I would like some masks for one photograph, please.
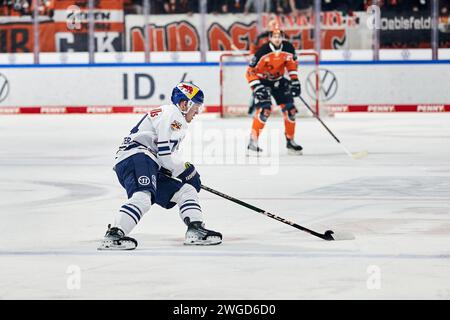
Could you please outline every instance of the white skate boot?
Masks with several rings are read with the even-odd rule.
[[[116,227],[111,227],[111,225],[108,225],[108,229],[103,240],[97,250],[133,250],[137,247],[138,243],[136,240],[130,237],[126,237],[123,231]]]
[[[204,228],[204,223],[200,221],[193,222],[189,222],[188,227],[185,238],[184,245],[216,245],[222,243],[222,235],[221,233],[210,230]]]

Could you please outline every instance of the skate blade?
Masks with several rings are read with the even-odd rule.
[[[260,152],[256,151],[247,149],[246,154],[247,157],[259,157],[263,156],[263,151],[258,151]]]
[[[136,249],[137,246],[131,241],[122,240],[120,244],[114,243],[114,241],[103,241],[97,249],[97,250],[102,251],[112,251],[116,250],[120,251],[127,250],[132,250]]]
[[[293,150],[289,149],[288,150],[288,154],[291,155],[303,155],[303,154],[302,150],[298,151]]]
[[[218,237],[210,237],[205,240],[197,239],[191,238],[193,239],[187,239],[184,241],[184,245],[194,245],[198,246],[207,245],[217,245],[222,243],[222,239]]]

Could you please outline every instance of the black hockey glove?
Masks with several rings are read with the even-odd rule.
[[[201,186],[201,182],[199,173],[196,170],[193,164],[186,162],[185,165],[185,170],[177,177],[182,180],[183,183],[186,183],[191,185],[198,191],[196,192],[200,192]]]
[[[291,86],[291,94],[295,97],[297,97],[301,95],[301,85],[299,80],[297,78],[296,80],[292,80],[290,84]]]
[[[259,101],[263,101],[271,99],[270,98],[270,92],[268,88],[261,84],[257,84],[253,89],[254,95]]]

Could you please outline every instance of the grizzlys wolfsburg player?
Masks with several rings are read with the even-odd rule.
[[[128,235],[154,203],[168,209],[178,204],[181,219],[187,226],[184,244],[189,245],[214,245],[222,243],[222,235],[217,232],[205,229],[198,194],[201,188],[200,176],[193,165],[178,158],[177,152],[181,142],[186,134],[187,126],[199,111],[203,104],[204,94],[198,87],[190,83],[180,83],[173,89],[171,98],[172,104],[166,105],[153,109],[141,119],[124,140],[116,154],[116,163],[114,168],[120,183],[125,189],[129,200],[124,203],[116,214],[113,228],[109,225],[105,236],[98,249],[103,250],[131,250],[137,248],[137,241]]]

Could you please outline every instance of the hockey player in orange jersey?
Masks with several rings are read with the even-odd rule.
[[[275,29],[269,33],[269,42],[258,49],[249,65],[246,75],[247,80],[252,90],[255,103],[257,110],[253,118],[252,129],[248,150],[258,153],[262,152],[262,149],[258,147],[258,139],[272,111],[271,95],[281,108],[284,117],[286,144],[289,153],[296,154],[302,154],[302,147],[294,142],[295,130],[295,119],[297,110],[294,104],[294,97],[300,96],[301,92],[301,86],[298,77],[298,64],[297,59],[293,45],[287,41],[283,39],[284,33],[279,29]],[[287,70],[290,80],[283,76]]]
[[[276,29],[280,29],[278,22],[274,19],[270,20],[267,25],[267,30],[262,33],[258,35],[254,42],[250,44],[250,54],[254,55],[258,50],[262,46],[267,43],[269,42],[269,35],[272,31]],[[256,108],[254,99],[252,97],[249,107],[248,114],[251,115],[254,113]]]

